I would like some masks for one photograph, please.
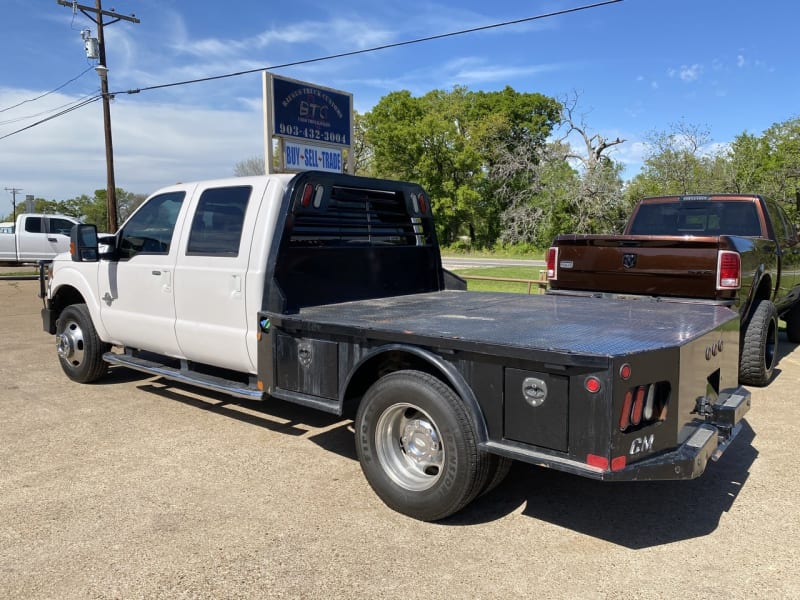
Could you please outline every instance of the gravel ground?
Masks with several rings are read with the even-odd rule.
[[[766,389],[753,389],[753,404],[743,431],[720,460],[700,478],[690,482],[602,483],[517,463],[503,485],[446,522],[425,525],[388,510],[370,490],[355,459],[351,422],[283,403],[253,403],[195,391],[119,368],[100,384],[80,385],[70,382],[58,367],[53,338],[41,331],[36,281],[0,281],[4,359],[0,365],[0,598],[538,598],[800,598],[800,516],[797,509],[800,486],[793,442],[800,416],[800,349],[784,340],[778,375]]]

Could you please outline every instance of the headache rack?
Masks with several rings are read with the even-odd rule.
[[[270,304],[277,312],[292,311],[307,306],[443,290],[441,262],[429,201],[422,188],[415,184],[312,172],[297,177],[284,199],[285,223],[274,265],[274,276],[268,279],[273,286]]]

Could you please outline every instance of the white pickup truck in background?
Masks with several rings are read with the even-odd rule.
[[[75,218],[58,214],[34,214],[26,213],[18,216],[15,223],[8,224],[4,223],[0,231],[0,266],[14,266],[27,263],[35,263],[41,260],[49,260],[60,253],[69,251],[70,235],[71,228],[79,221]]]

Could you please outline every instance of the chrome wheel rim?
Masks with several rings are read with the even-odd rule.
[[[424,411],[410,403],[399,403],[391,406],[384,411],[378,420],[375,432],[375,440],[377,457],[385,473],[399,486],[410,491],[424,491],[434,486],[443,473],[445,457],[445,452],[439,431],[433,419]]]
[[[70,320],[65,323],[63,331],[56,336],[57,351],[60,358],[74,367],[78,367],[83,363],[85,355],[85,349],[84,336],[80,326],[76,321]]]

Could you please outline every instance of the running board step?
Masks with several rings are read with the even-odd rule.
[[[198,372],[170,367],[157,362],[125,354],[119,354],[108,352],[103,354],[103,360],[111,364],[122,366],[171,380],[188,384],[241,398],[253,400],[260,400],[264,397],[261,391],[244,385],[240,382]]]

